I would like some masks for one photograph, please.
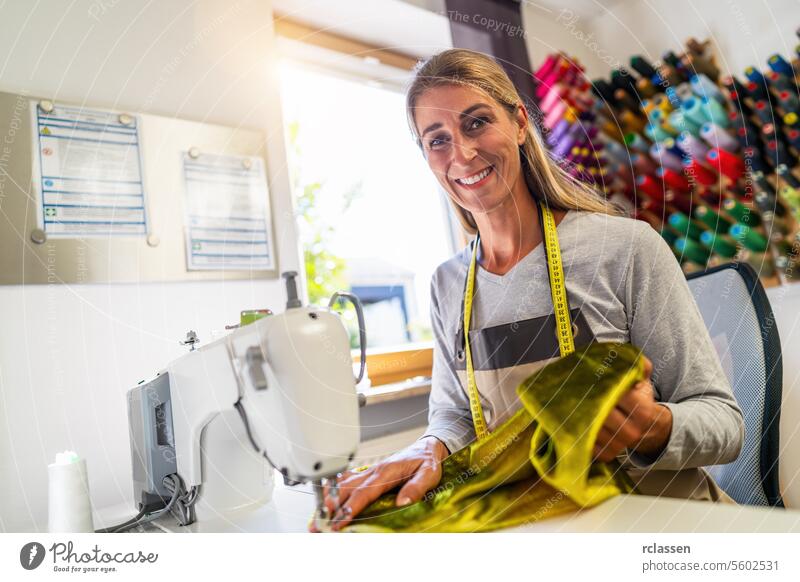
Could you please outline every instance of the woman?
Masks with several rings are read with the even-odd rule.
[[[435,348],[428,430],[416,443],[362,472],[345,474],[341,480],[334,529],[341,529],[380,495],[398,486],[397,506],[416,502],[440,481],[442,460],[474,439],[482,421],[490,431],[520,407],[514,389],[523,379],[559,354],[548,270],[543,245],[540,206],[554,218],[561,253],[575,346],[593,341],[631,342],[648,358],[648,379],[631,389],[608,416],[594,446],[595,458],[605,462],[618,458],[643,494],[730,501],[701,467],[734,461],[743,443],[743,420],[678,263],[664,241],[647,223],[621,217],[599,194],[573,179],[550,160],[520,98],[503,69],[488,56],[458,48],[435,55],[419,68],[406,96],[409,123],[426,160],[453,203],[467,233],[478,234],[472,306],[467,326],[471,358],[465,358],[464,295],[473,250],[467,248],[440,266],[432,278],[431,292]],[[467,363],[471,364],[476,391],[471,393]],[[479,405],[470,410],[470,392]]]

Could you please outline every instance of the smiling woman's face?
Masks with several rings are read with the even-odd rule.
[[[428,89],[417,99],[414,110],[414,120],[426,160],[442,186],[459,205],[474,214],[489,212],[509,199],[522,177],[519,149],[525,138],[526,117],[520,106],[514,117],[491,97],[474,88],[458,85],[444,85]]]

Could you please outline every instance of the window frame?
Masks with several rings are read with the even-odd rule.
[[[385,49],[351,38],[321,30],[292,19],[275,14],[275,30],[280,58],[317,72],[358,82],[377,83],[385,89],[403,93],[417,59],[399,52]],[[432,376],[433,340],[399,345],[393,347],[371,348],[367,350],[367,371],[371,387],[385,387]],[[458,220],[443,189],[438,186],[442,207],[450,255],[466,244],[467,238],[459,226]],[[360,351],[355,349],[352,353],[354,363],[358,364],[360,360]]]

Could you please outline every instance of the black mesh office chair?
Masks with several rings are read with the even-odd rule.
[[[744,415],[745,437],[742,453],[734,463],[707,468],[725,492],[740,504],[783,507],[778,478],[779,426],[782,386],[782,358],[780,341],[772,310],[765,292],[754,269],[745,263],[731,263],[687,276],[689,286],[716,347],[725,372]]]

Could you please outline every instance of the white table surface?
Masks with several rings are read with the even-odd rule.
[[[567,515],[559,516],[520,527],[503,530],[507,532],[568,532],[585,533],[596,532],[635,533],[658,532],[670,533],[685,532],[771,533],[800,532],[800,511],[723,504],[633,495],[624,495],[613,498],[595,507]],[[172,516],[164,517],[148,527],[147,532],[209,533],[226,532],[272,533],[277,532],[307,532],[307,526],[316,504],[308,486],[288,487],[279,482],[275,487],[272,501],[256,509],[247,509],[229,513],[222,517],[197,522],[187,527],[177,526]],[[124,514],[122,507],[102,513],[107,516]]]

